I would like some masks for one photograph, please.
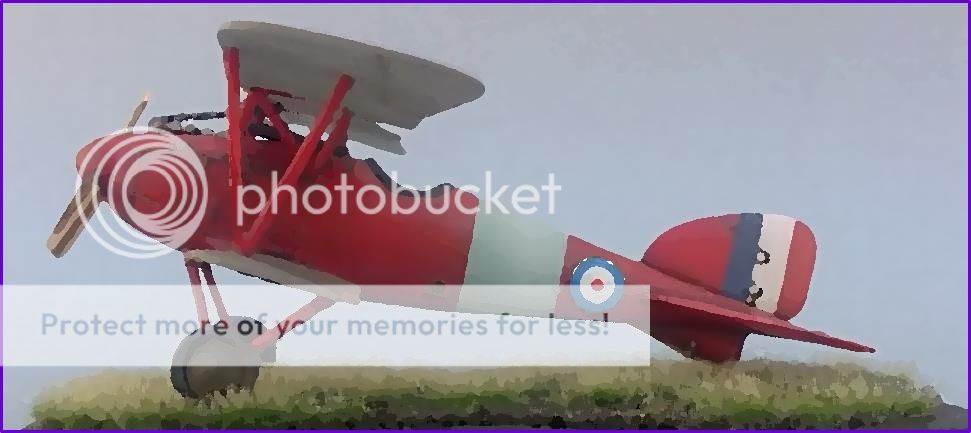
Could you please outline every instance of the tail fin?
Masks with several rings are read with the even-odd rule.
[[[641,262],[674,276],[706,288],[710,291],[771,313],[782,320],[788,320],[795,316],[804,306],[815,261],[816,245],[813,233],[805,224],[787,216],[755,213],[743,213],[697,219],[677,226],[660,235],[647,249]]]

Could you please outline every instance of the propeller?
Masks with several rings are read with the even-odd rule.
[[[97,209],[98,202],[97,195],[97,185],[94,179],[82,178],[79,188],[66,206],[64,211],[54,228],[47,241],[47,247],[54,256],[59,258],[67,253],[79,236],[85,225]],[[128,122],[126,128],[131,128],[135,126],[147,106],[150,96],[146,94],[140,102],[136,105]]]

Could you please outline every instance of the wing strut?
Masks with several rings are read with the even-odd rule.
[[[227,117],[229,124],[228,134],[230,143],[229,164],[230,209],[232,213],[234,246],[242,255],[251,256],[259,247],[277,215],[272,209],[288,209],[293,198],[291,194],[282,194],[273,198],[282,201],[273,206],[267,202],[248,229],[244,231],[243,220],[237,212],[240,200],[239,189],[242,184],[242,161],[241,138],[257,107],[267,116],[285,144],[293,144],[294,140],[287,125],[281,118],[268,97],[270,91],[260,88],[249,88],[246,101],[240,102],[239,53],[236,48],[226,48],[224,52],[224,63],[228,89]],[[328,100],[321,106],[308,133],[299,147],[279,182],[278,188],[293,187],[317,153],[322,152],[325,157],[330,157],[335,149],[346,142],[348,129],[353,112],[341,107],[344,98],[355,82],[349,75],[342,74],[337,81]],[[323,134],[334,119],[339,110],[340,112],[334,127],[322,145],[318,146]]]

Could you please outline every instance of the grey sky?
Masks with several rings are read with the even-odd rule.
[[[543,183],[552,171],[563,186],[555,215],[535,216],[565,231],[636,259],[664,229],[692,218],[741,211],[782,213],[805,220],[816,234],[820,249],[808,303],[794,323],[875,346],[878,353],[855,358],[914,364],[950,401],[967,405],[967,6],[452,6],[61,6],[4,6],[4,283],[182,283],[184,275],[178,255],[141,263],[110,254],[84,235],[66,258],[57,261],[42,247],[74,184],[74,152],[89,139],[121,127],[137,98],[149,90],[154,95],[146,116],[224,108],[225,84],[215,31],[223,21],[242,19],[272,22],[343,36],[447,64],[479,78],[487,88],[482,99],[430,119],[403,136],[407,157],[374,155],[409,184],[479,184],[486,169],[507,183]],[[835,352],[819,346],[751,336],[744,354],[799,358]],[[4,388],[7,395],[31,396],[43,380],[27,376]],[[222,269],[216,275],[223,283],[248,281]],[[23,404],[5,402],[3,409],[23,418]]]

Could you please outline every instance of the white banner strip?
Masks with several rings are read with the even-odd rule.
[[[177,363],[231,365],[257,363],[274,358],[278,364],[312,366],[639,366],[649,365],[650,353],[648,286],[625,286],[620,305],[605,313],[586,311],[577,306],[571,286],[492,286],[496,293],[504,294],[494,304],[495,311],[472,314],[455,311],[462,290],[473,286],[328,286],[329,291],[359,293],[360,303],[339,302],[313,316],[307,322],[293,328],[278,342],[273,334],[264,339],[271,343],[261,350],[252,343],[258,336],[251,326],[238,321],[206,327],[201,336],[192,291],[189,285],[101,286],[42,285],[8,285],[3,287],[3,365],[8,366],[170,366],[180,344],[183,355]],[[315,299],[320,287],[288,287],[268,285],[229,285],[218,287],[230,316],[252,317],[267,325],[267,333],[275,333],[279,322]],[[517,298],[532,299],[538,294],[557,296],[550,312],[532,312],[534,317],[518,316]],[[204,285],[210,321],[218,322],[217,310]],[[478,294],[489,290],[491,286],[474,286]]]

